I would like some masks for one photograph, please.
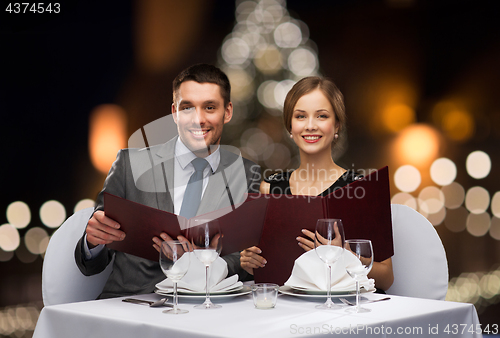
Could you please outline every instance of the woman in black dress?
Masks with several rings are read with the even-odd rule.
[[[272,175],[261,183],[260,189],[261,193],[298,195],[323,196],[354,181],[362,176],[351,170],[346,170],[335,163],[332,157],[332,149],[342,137],[345,131],[346,117],[342,94],[332,81],[316,77],[307,77],[296,83],[287,95],[284,105],[283,114],[285,126],[293,140],[299,148],[300,158],[300,165],[296,170]],[[393,283],[393,274],[391,257],[381,262],[374,262],[373,267],[368,277],[374,279],[378,289],[387,290]],[[240,262],[243,269],[253,275],[253,269],[265,266],[266,262],[259,247],[251,247],[241,252]],[[297,237],[298,243],[306,252],[314,248],[314,232],[302,230],[304,237]]]

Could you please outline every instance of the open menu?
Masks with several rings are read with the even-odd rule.
[[[382,261],[394,255],[393,247],[388,168],[385,167],[326,196],[303,196],[256,194],[248,194],[247,198],[242,204],[197,216],[189,220],[180,216],[143,205],[106,193],[104,197],[104,210],[107,216],[121,223],[121,228],[127,235],[123,241],[115,242],[107,245],[112,249],[152,260],[158,260],[158,253],[153,247],[152,238],[164,231],[174,239],[179,235],[185,235],[187,229],[194,225],[194,219],[218,219],[223,236],[222,255],[236,252],[255,245],[262,249],[262,255],[267,261],[265,268],[254,269],[255,282],[272,282],[281,285],[290,277],[294,262],[304,251],[298,244],[296,237],[302,236],[302,228],[314,231],[317,219],[324,218],[340,218],[343,222],[346,239],[360,238],[372,240],[375,261]]]
[[[124,199],[105,192],[104,197],[104,210],[106,215],[120,223],[122,231],[126,233],[125,239],[108,244],[109,248],[151,260],[159,260],[159,253],[154,249],[152,238],[163,232],[167,233],[171,238],[175,239],[180,235],[186,236],[188,229],[199,224],[199,220],[208,219],[217,219],[223,236],[221,255],[226,255],[258,244],[264,223],[267,200],[263,198],[247,198],[245,202],[236,207],[227,207],[188,219],[184,217]]]

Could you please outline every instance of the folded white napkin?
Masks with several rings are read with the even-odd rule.
[[[327,277],[328,269],[326,265],[318,256],[315,250],[310,250],[296,259],[291,275],[285,284],[293,288],[314,291],[327,291]],[[356,268],[356,264],[361,268],[361,263],[354,254],[346,250],[338,261],[332,265],[331,286],[331,291],[350,291],[355,290],[355,280],[346,273],[346,266],[351,265],[350,268]],[[370,291],[374,290],[374,279],[369,279],[365,276],[360,282],[360,287]]]
[[[209,288],[211,292],[218,291],[229,291],[243,285],[238,281],[238,275],[235,275],[225,278],[228,274],[227,263],[222,258],[218,257],[211,265],[209,269]],[[189,269],[185,276],[176,284],[179,291],[196,292],[205,292],[206,279],[205,278],[205,266],[191,251],[190,256],[190,264]],[[168,278],[156,284],[156,288],[161,291],[171,292],[173,289],[173,282]]]

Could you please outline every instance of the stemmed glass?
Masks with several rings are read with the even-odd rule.
[[[340,259],[344,251],[343,247],[344,239],[344,231],[342,221],[341,219],[318,219],[316,226],[314,246],[315,244],[315,250],[320,259],[328,266],[327,283],[327,301],[323,304],[315,307],[319,309],[337,309],[341,307],[333,303],[331,299],[331,271],[332,265]]]
[[[160,253],[160,266],[163,272],[173,283],[173,287],[174,305],[173,309],[163,311],[164,313],[173,314],[183,314],[189,312],[178,308],[177,283],[187,273],[190,263],[189,242],[181,242],[176,240],[174,241],[166,241],[162,242]]]
[[[222,234],[217,220],[195,220],[196,226],[188,229],[188,236],[191,242],[195,256],[205,265],[206,271],[206,298],[204,304],[196,305],[195,308],[202,309],[210,309],[221,308],[221,305],[213,304],[210,299],[209,280],[209,268],[212,262],[214,262],[218,257],[222,248]]]
[[[373,249],[372,244],[370,240],[358,239],[351,240],[346,240],[345,245],[345,249],[350,251],[357,257],[361,264],[350,265],[346,266],[346,271],[351,277],[355,279],[356,285],[356,304],[355,308],[350,308],[345,311],[359,313],[365,312],[369,312],[372,310],[360,307],[359,299],[360,293],[359,281],[365,276],[369,273],[373,265]]]

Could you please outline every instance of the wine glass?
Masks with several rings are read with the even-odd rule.
[[[342,308],[338,305],[334,304],[331,298],[331,266],[340,259],[344,251],[343,245],[344,241],[344,231],[342,221],[341,219],[318,219],[316,226],[314,246],[315,244],[315,250],[320,259],[328,266],[327,283],[327,301],[323,304],[315,307],[319,309],[335,309]]]
[[[373,265],[373,249],[372,244],[370,240],[358,239],[351,240],[346,240],[345,245],[345,249],[351,251],[361,263],[357,264],[347,265],[346,268],[347,273],[356,280],[356,304],[355,308],[350,308],[345,311],[359,313],[365,312],[369,312],[372,310],[360,307],[359,300],[360,292],[359,281],[365,276],[369,273]]]
[[[188,229],[188,237],[191,242],[195,256],[205,265],[206,271],[206,298],[204,304],[196,305],[195,308],[202,309],[210,309],[221,308],[221,305],[213,304],[210,299],[209,280],[209,268],[212,262],[214,262],[218,257],[222,248],[222,234],[217,220],[194,220],[197,225]]]
[[[178,308],[177,291],[177,283],[187,272],[189,268],[190,262],[189,243],[176,240],[173,241],[165,241],[161,243],[160,258],[160,266],[164,274],[172,281],[173,285],[174,306],[173,309],[163,311],[164,313],[173,314],[183,314],[189,312]]]

